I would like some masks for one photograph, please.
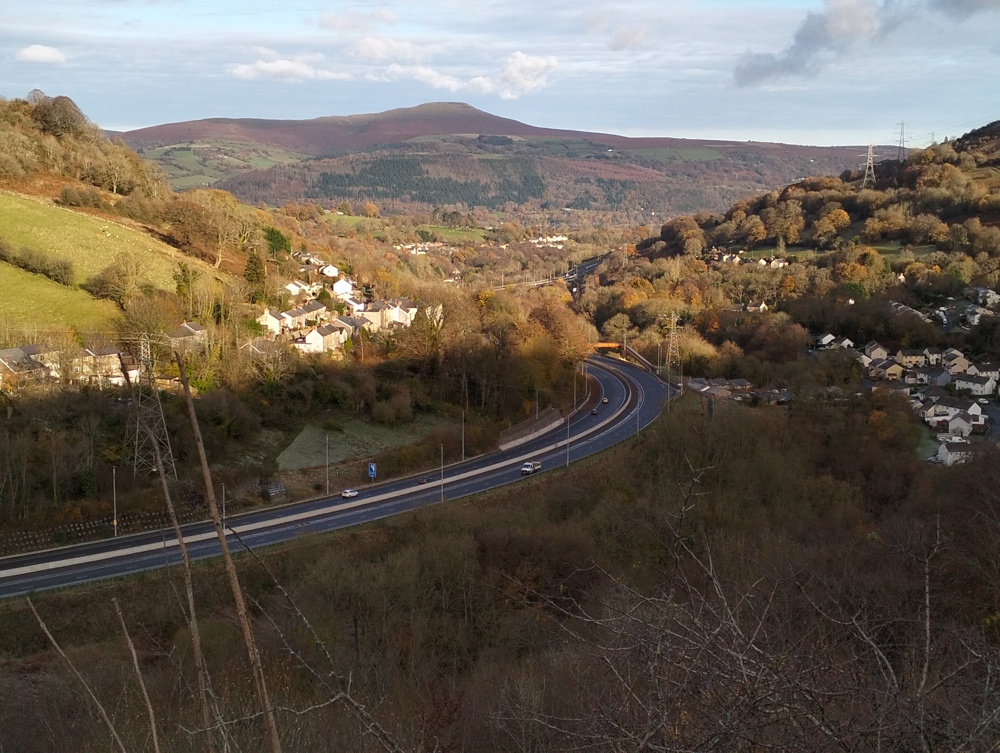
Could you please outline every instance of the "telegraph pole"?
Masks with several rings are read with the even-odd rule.
[[[440,500],[443,504],[444,500],[444,464],[443,443],[439,445],[440,449],[441,464],[440,477],[441,484],[440,485]]]

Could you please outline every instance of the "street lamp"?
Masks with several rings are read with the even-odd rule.
[[[444,500],[444,464],[443,443],[439,445],[440,449],[440,456],[441,460],[440,471],[440,500],[443,504]]]
[[[116,538],[118,534],[117,527],[118,529],[117,511],[116,488],[116,466],[113,466],[113,525],[114,535]]]

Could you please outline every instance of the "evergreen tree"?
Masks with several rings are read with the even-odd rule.
[[[254,251],[248,256],[243,275],[252,288],[252,301],[255,302],[261,298],[263,293],[266,275],[264,264],[259,255]]]

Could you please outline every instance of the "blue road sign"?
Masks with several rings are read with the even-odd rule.
[[[376,478],[376,463],[371,461],[368,465],[368,473],[369,477],[373,479]]]

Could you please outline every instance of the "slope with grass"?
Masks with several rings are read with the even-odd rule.
[[[68,288],[37,274],[28,273],[8,264],[0,262],[0,321],[5,325],[30,332],[49,329],[105,330],[119,313],[118,307],[112,301],[95,299],[83,290]]]
[[[116,256],[123,252],[133,252],[141,257],[146,280],[156,287],[172,291],[175,286],[172,276],[180,261],[205,273],[215,272],[210,266],[185,255],[168,245],[137,230],[111,220],[56,206],[46,200],[0,192],[0,236],[13,246],[27,246],[73,263],[76,284],[80,284],[113,262]]]

